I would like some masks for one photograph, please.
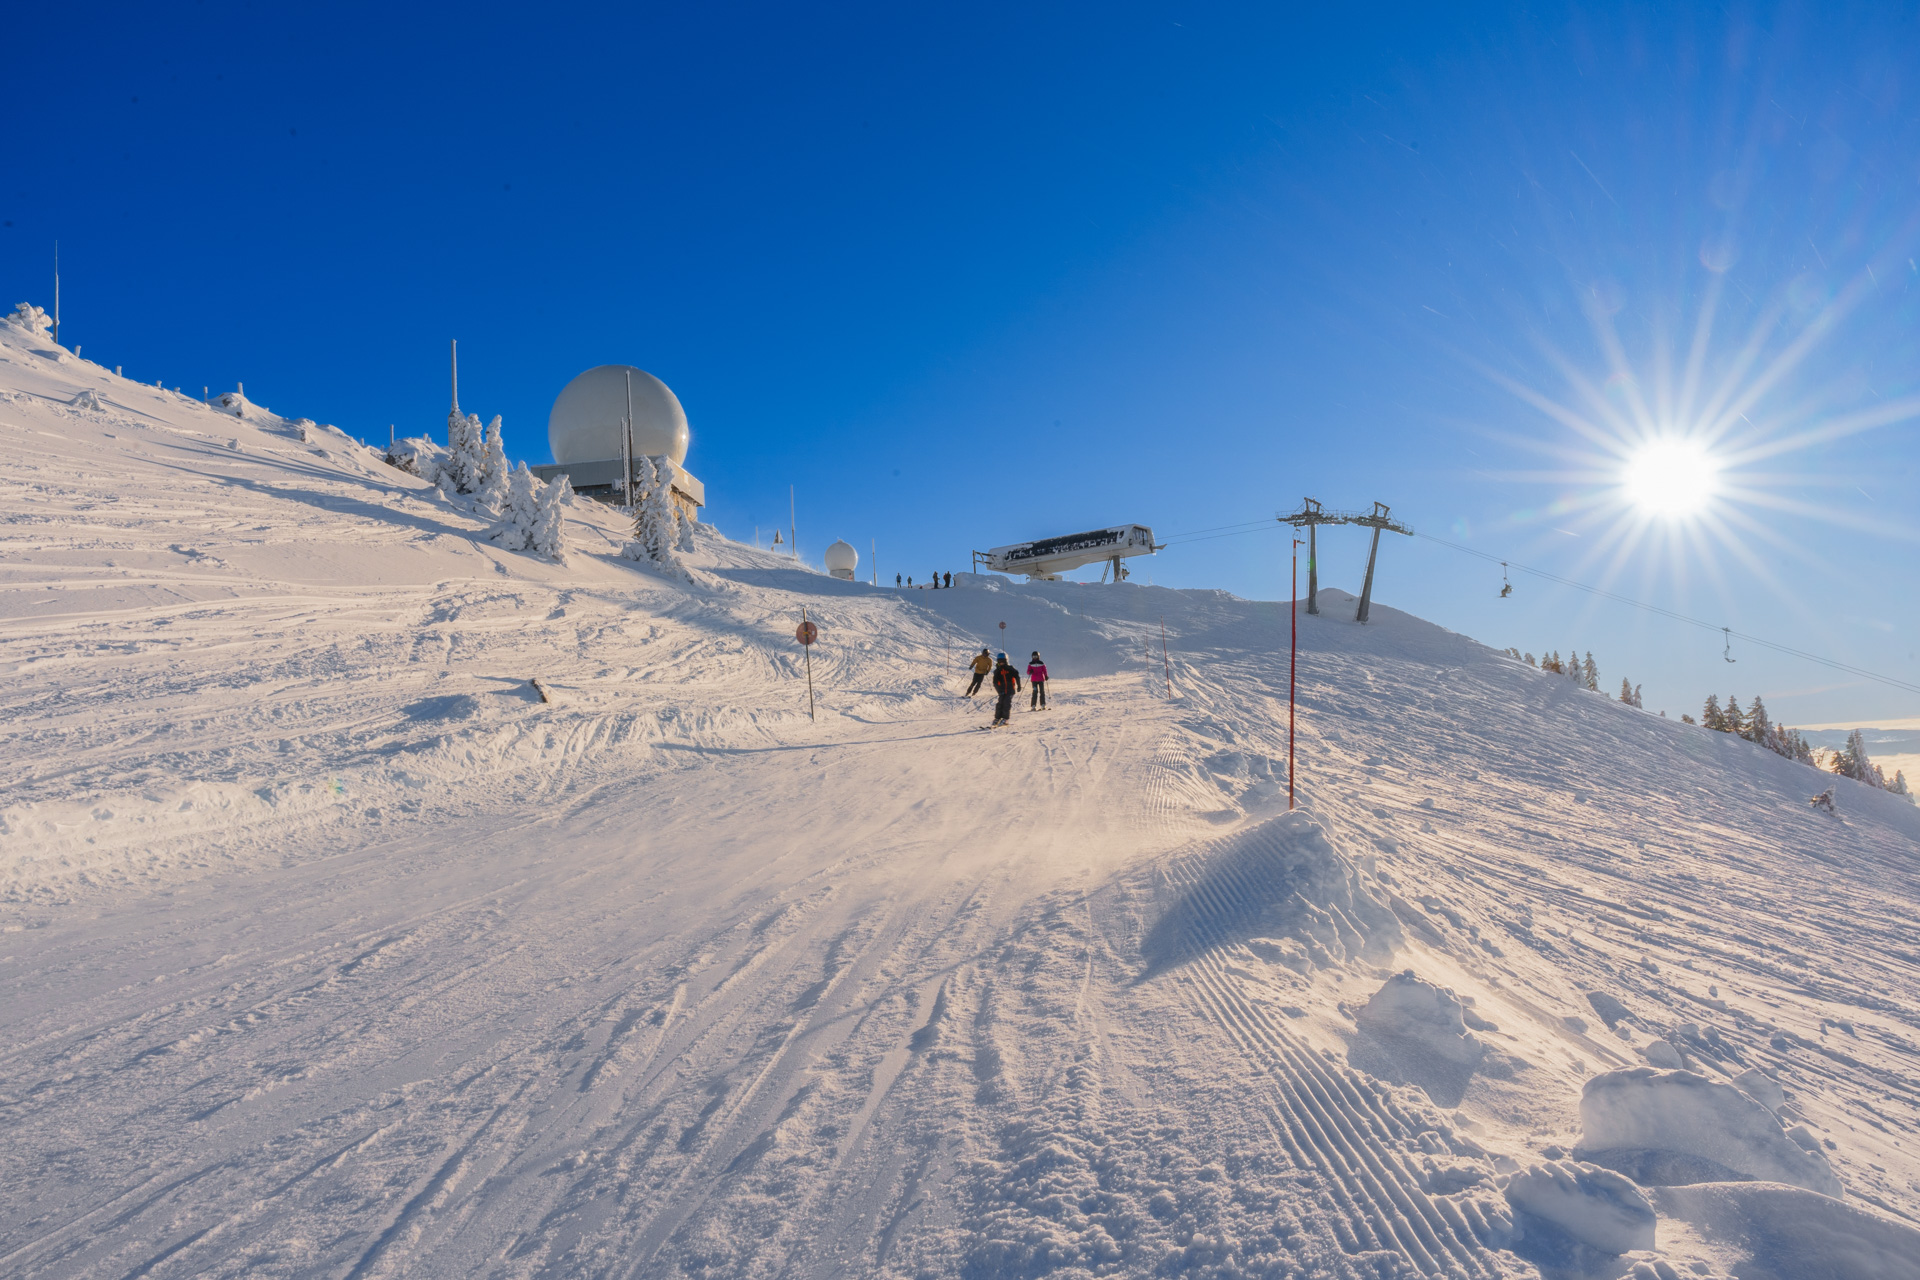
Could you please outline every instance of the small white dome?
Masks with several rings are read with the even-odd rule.
[[[830,574],[838,578],[851,579],[857,567],[859,559],[856,548],[844,540],[837,540],[824,551],[824,562]]]
[[[665,455],[684,466],[690,439],[687,417],[675,394],[658,378],[633,366],[610,364],[589,369],[572,379],[556,398],[549,419],[549,442],[556,464],[574,464],[605,461],[623,458],[622,430],[627,411],[629,374],[631,379],[634,454],[639,457]]]

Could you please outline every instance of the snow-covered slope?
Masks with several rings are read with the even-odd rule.
[[[688,586],[620,560],[613,513],[580,503],[565,565],[494,549],[479,521],[342,435],[249,409],[241,419],[110,373],[0,326],[0,884],[0,1269],[9,1275],[1596,1275],[1919,1275],[1920,967],[1920,811],[1844,780],[1835,817],[1806,804],[1830,780],[1745,743],[1629,710],[1386,607],[1360,628],[1340,592],[1301,625],[1300,812],[1286,813],[1287,608],[1213,593],[956,578],[954,591],[905,593],[836,581],[702,530]],[[1046,656],[1056,705],[990,734],[959,670],[979,645]],[[794,629],[803,607],[820,625],[812,722]]]

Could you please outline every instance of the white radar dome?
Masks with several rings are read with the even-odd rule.
[[[852,580],[859,561],[857,549],[844,540],[837,540],[824,551],[824,562],[829,572],[833,577]]]
[[[634,456],[665,456],[684,466],[690,439],[688,420],[676,395],[658,378],[633,366],[610,364],[589,369],[572,379],[561,391],[552,408],[549,421],[549,442],[556,464],[578,464],[623,458],[623,426],[628,408],[628,389],[630,377]]]

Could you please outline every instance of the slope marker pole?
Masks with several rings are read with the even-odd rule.
[[[1164,614],[1161,614],[1161,625],[1163,645],[1163,665],[1165,669],[1166,688],[1167,696],[1171,698],[1170,671],[1170,660],[1168,656],[1166,631],[1164,620]]]
[[[803,604],[803,621],[800,630],[800,636],[806,661],[806,673],[808,688],[810,721],[816,720],[813,687],[811,681],[811,671],[810,656],[813,640],[814,630],[807,616],[806,608]]]
[[[1295,808],[1295,712],[1297,697],[1297,629],[1298,607],[1298,548],[1302,541],[1295,536],[1292,546],[1292,580],[1290,606],[1289,720],[1288,786],[1289,812]]]

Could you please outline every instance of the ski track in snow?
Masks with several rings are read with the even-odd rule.
[[[1562,1276],[1517,1233],[1500,1175],[1578,1145],[1580,1085],[1666,1041],[1711,1080],[1757,1066],[1775,1075],[1857,1203],[1894,1222],[1920,1223],[1920,926],[1914,922],[1920,813],[1897,799],[1841,781],[1838,819],[1806,806],[1830,780],[1737,740],[1644,715],[1382,606],[1364,629],[1337,590],[1301,625],[1300,814],[1286,815],[1286,607],[1209,592],[957,579],[955,591],[902,593],[835,581],[702,530],[688,588],[621,562],[615,513],[580,503],[565,566],[493,549],[478,518],[334,431],[249,408],[241,419],[107,373],[0,325],[0,708],[0,1118],[0,1272],[23,1277],[867,1275]],[[1469,999],[1481,1055],[1471,1066],[1424,1057],[1355,1018],[1388,976],[1406,968]],[[1047,654],[1058,708],[982,735],[990,703],[955,699],[979,645]],[[1677,1218],[1661,1220],[1660,1255],[1687,1274],[1736,1274],[1739,1247]],[[813,657],[821,719],[809,723],[793,625],[803,603],[825,633]],[[1173,651],[1170,697],[1156,645],[1163,615]],[[106,408],[68,407],[89,386]]]

